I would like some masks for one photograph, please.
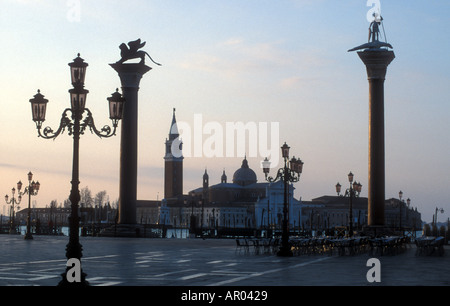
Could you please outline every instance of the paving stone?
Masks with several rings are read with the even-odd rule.
[[[380,283],[369,283],[366,276],[371,266],[367,266],[369,254],[362,254],[353,256],[303,255],[286,258],[273,255],[248,253],[236,249],[236,242],[232,239],[162,239],[91,237],[79,237],[83,248],[82,267],[91,286],[255,286],[260,287],[273,286],[450,286],[450,247],[445,245],[445,254],[441,256],[415,256],[415,245],[408,245],[406,251],[397,255],[389,255],[376,257],[380,260]],[[0,235],[0,286],[53,286],[57,285],[66,267],[65,249],[68,242],[68,236],[34,236],[34,240],[24,240],[22,236]]]

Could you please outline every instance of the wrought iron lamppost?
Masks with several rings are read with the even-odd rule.
[[[55,132],[49,127],[44,128],[41,133],[42,124],[45,120],[46,107],[48,102],[40,92],[40,91],[30,100],[31,104],[33,121],[35,121],[39,136],[45,139],[54,139],[67,129],[69,136],[73,136],[73,158],[71,188],[69,199],[71,203],[71,213],[69,219],[69,242],[66,247],[66,256],[68,259],[75,258],[81,261],[82,253],[82,246],[79,242],[79,226],[78,205],[80,200],[79,181],[79,140],[87,128],[93,133],[100,137],[110,137],[115,135],[119,120],[122,119],[123,113],[124,99],[117,89],[108,99],[109,103],[110,118],[112,121],[113,129],[109,126],[104,126],[100,131],[96,128],[91,111],[85,107],[88,90],[84,89],[84,83],[86,71],[88,64],[78,55],[71,64],[69,63],[73,88],[69,90],[71,107],[64,110],[62,116],[59,127]],[[58,285],[88,285],[85,273],[81,272],[81,281],[72,283],[68,281],[66,275],[70,268],[69,266],[62,275],[63,278]],[[71,118],[67,115],[71,112]]]
[[[402,236],[404,234],[402,226],[402,207],[404,200],[402,200],[403,194],[403,193],[400,189],[399,194],[399,200],[398,204],[399,210],[399,227],[402,232]],[[393,206],[396,207],[396,205]]]
[[[400,199],[399,208],[399,226],[402,231],[402,199],[403,193],[400,189],[399,194],[399,201]]]
[[[27,231],[24,237],[25,240],[33,239],[33,237],[31,233],[31,196],[37,196],[38,192],[40,188],[40,184],[37,180],[37,182],[32,181],[33,173],[30,171],[27,176],[28,176],[28,180],[29,184],[25,188],[24,192],[22,194],[21,191],[20,191],[22,187],[22,183],[20,180],[17,184],[18,190],[20,195],[27,194],[28,192],[28,203],[27,222]]]
[[[16,201],[15,194],[16,189],[14,187],[11,189],[12,197],[9,201],[9,196],[5,194],[5,198],[6,204],[10,205],[11,203],[10,214],[10,227],[9,234],[17,234],[17,231],[15,227],[15,216],[14,205],[16,204],[20,204],[22,197],[20,193],[18,193],[18,196]],[[19,183],[21,182],[18,182],[17,184],[18,190],[19,188]]]
[[[406,201],[407,206],[406,207],[406,223],[408,227],[410,227],[409,216],[409,212],[411,201],[411,200],[409,197]]]
[[[399,202],[396,202],[399,204],[395,204],[393,206],[395,209],[398,205],[399,211],[399,226],[400,230],[402,233],[403,236],[404,234],[404,232],[402,220],[402,207],[405,203],[406,202],[402,199],[403,197],[403,192],[401,191],[399,191]],[[407,226],[409,226],[408,217],[408,211],[410,204],[411,199],[410,201],[409,197],[406,201],[407,206],[405,207],[406,209],[406,220]]]
[[[349,187],[345,192],[344,197],[349,197],[349,231],[348,236],[351,237],[353,236],[353,197],[359,197],[362,187],[362,185],[358,182],[353,182],[354,176],[352,172],[348,173]],[[336,187],[336,191],[339,197],[341,190],[341,186],[338,181],[335,187]]]
[[[200,224],[200,234],[203,239],[203,226],[204,212],[204,208],[205,198],[204,200],[203,196],[201,200],[199,200],[199,204],[201,205],[201,209]]]
[[[442,208],[440,208],[436,207],[435,209],[434,220],[434,224],[436,227],[437,229],[437,220],[438,212],[442,213],[442,214],[444,213],[444,209]]]
[[[289,242],[288,215],[289,212],[288,207],[288,187],[289,183],[294,183],[299,181],[303,166],[304,163],[299,159],[296,159],[295,156],[289,161],[289,151],[290,147],[285,143],[281,148],[282,154],[284,161],[284,167],[279,169],[275,178],[268,176],[270,169],[270,162],[266,157],[262,163],[263,169],[264,174],[267,181],[271,183],[279,181],[283,181],[284,185],[284,198],[283,211],[282,232],[282,236],[280,249],[277,253],[278,256],[293,256]]]
[[[194,214],[194,206],[195,202],[192,198],[188,201],[187,199],[184,199],[184,203],[186,206],[187,207],[190,203],[191,207],[191,212],[189,222],[189,233],[195,235],[196,227],[196,217]]]

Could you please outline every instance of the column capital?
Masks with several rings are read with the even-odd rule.
[[[139,84],[141,79],[143,75],[152,69],[152,68],[144,64],[136,63],[128,63],[126,64],[120,63],[109,64],[113,69],[117,71],[121,80],[122,87],[126,87],[139,88]]]
[[[366,66],[368,78],[369,80],[378,79],[384,80],[386,75],[388,65],[392,62],[395,57],[395,52],[382,49],[370,50],[371,49],[363,51],[358,52],[359,56]]]

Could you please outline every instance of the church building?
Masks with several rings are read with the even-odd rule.
[[[242,164],[233,174],[231,182],[230,183],[224,169],[218,184],[211,185],[209,175],[206,169],[200,178],[202,183],[200,187],[183,194],[183,164],[182,147],[176,122],[175,109],[173,109],[172,121],[168,136],[165,142],[164,171],[164,199],[160,201],[137,201],[137,220],[145,220],[145,223],[170,225],[177,227],[204,229],[221,229],[246,228],[250,229],[275,228],[281,228],[284,197],[283,182],[272,183],[264,182],[258,182],[256,173],[250,167],[246,157],[242,160]],[[289,185],[289,200],[290,222],[292,226],[299,223],[301,202],[293,197],[294,186]]]

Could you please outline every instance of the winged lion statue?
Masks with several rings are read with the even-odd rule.
[[[138,50],[145,46],[146,42],[141,42],[141,39],[136,39],[138,40],[128,42],[128,44],[122,43],[119,47],[121,51],[121,59],[116,63],[123,63],[128,60],[132,59],[139,58],[141,59],[140,64],[144,64],[145,62],[145,56],[147,55],[150,59],[151,61],[157,65],[161,66],[162,65],[154,61],[148,53],[142,50]]]

